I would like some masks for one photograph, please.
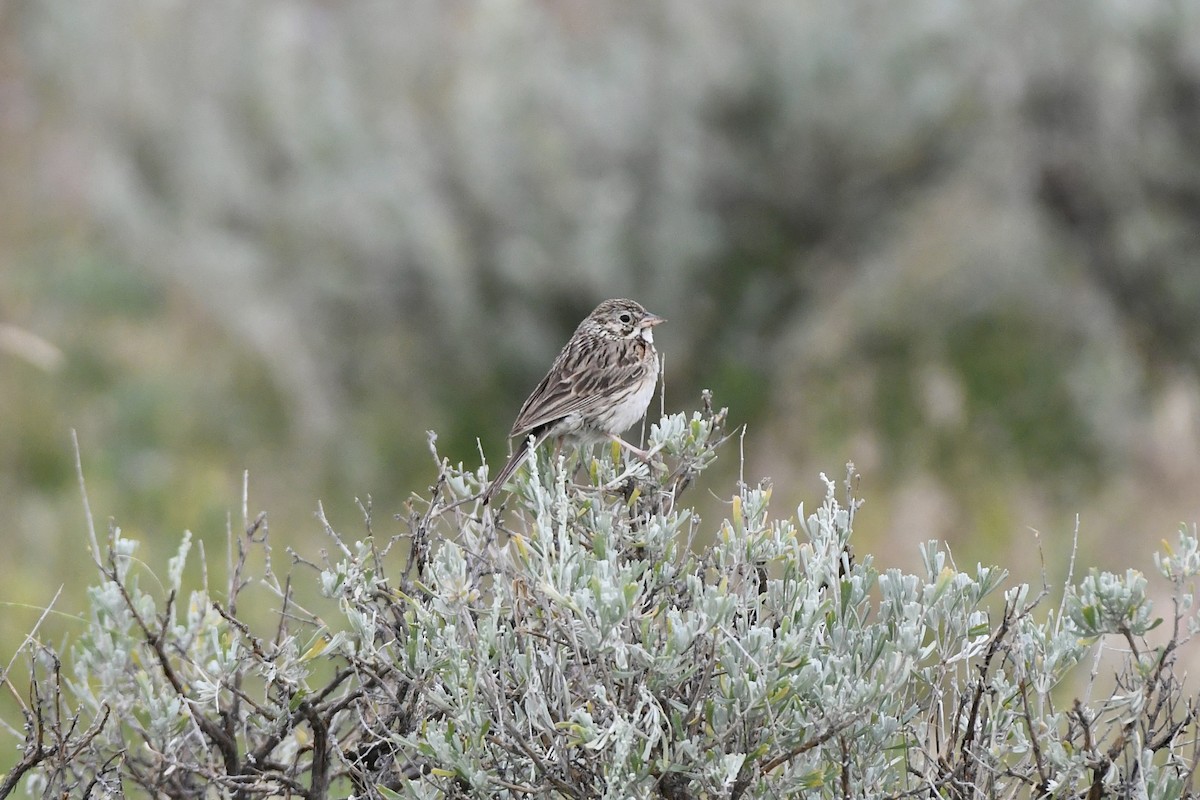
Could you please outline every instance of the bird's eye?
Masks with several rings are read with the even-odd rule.
[[[629,313],[623,313],[619,315],[619,319],[623,324],[627,324],[631,322],[632,318]]]

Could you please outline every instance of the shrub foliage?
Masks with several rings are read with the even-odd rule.
[[[426,497],[412,497],[393,537],[367,532],[353,541],[324,521],[333,546],[318,564],[290,552],[286,573],[277,572],[265,516],[249,517],[232,542],[223,588],[185,589],[183,574],[193,543],[187,534],[161,581],[133,557],[137,545],[112,526],[103,551],[93,539],[98,571],[84,632],[59,652],[32,637],[11,664],[29,664],[30,680],[19,689],[10,669],[4,680],[25,701],[20,762],[0,786],[54,796],[455,798],[459,797],[659,798],[893,797],[1177,797],[1193,794],[1197,752],[1194,697],[1182,686],[1176,658],[1197,627],[1192,585],[1200,566],[1198,537],[1188,530],[1154,562],[1174,603],[1155,645],[1146,636],[1158,624],[1141,573],[1092,573],[1061,591],[1007,584],[1001,568],[959,569],[938,542],[924,544],[921,574],[881,568],[849,548],[855,510],[853,470],[810,515],[771,516],[771,485],[737,485],[720,524],[703,522],[680,498],[726,440],[724,411],[714,411],[706,395],[701,412],[668,416],[650,428],[651,463],[609,457],[538,455],[498,509],[481,508],[476,497],[487,475],[438,458],[438,478]],[[241,606],[250,586],[264,587],[277,599],[273,626],[261,631],[245,621]],[[340,612],[323,618],[298,604],[293,586],[314,579]]]

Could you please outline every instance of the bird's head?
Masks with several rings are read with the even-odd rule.
[[[605,300],[586,318],[585,323],[599,334],[612,339],[625,339],[640,338],[649,343],[653,342],[652,329],[666,320],[649,312],[635,301],[624,299]]]

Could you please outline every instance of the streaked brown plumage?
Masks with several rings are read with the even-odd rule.
[[[641,456],[641,451],[618,437],[645,414],[657,382],[658,362],[652,335],[653,327],[665,321],[631,300],[614,299],[603,302],[583,320],[555,360],[549,371],[521,407],[509,436],[520,439],[518,447],[484,493],[483,502],[487,504],[534,448],[550,437],[562,442],[589,444],[611,438]]]

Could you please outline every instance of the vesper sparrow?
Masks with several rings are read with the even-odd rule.
[[[483,504],[488,504],[530,452],[547,439],[554,438],[560,443],[590,444],[610,438],[643,458],[647,455],[618,436],[645,415],[657,381],[658,363],[651,330],[665,320],[628,299],[612,299],[603,302],[583,320],[557,357],[549,371],[521,407],[508,437],[523,440],[484,493]]]

